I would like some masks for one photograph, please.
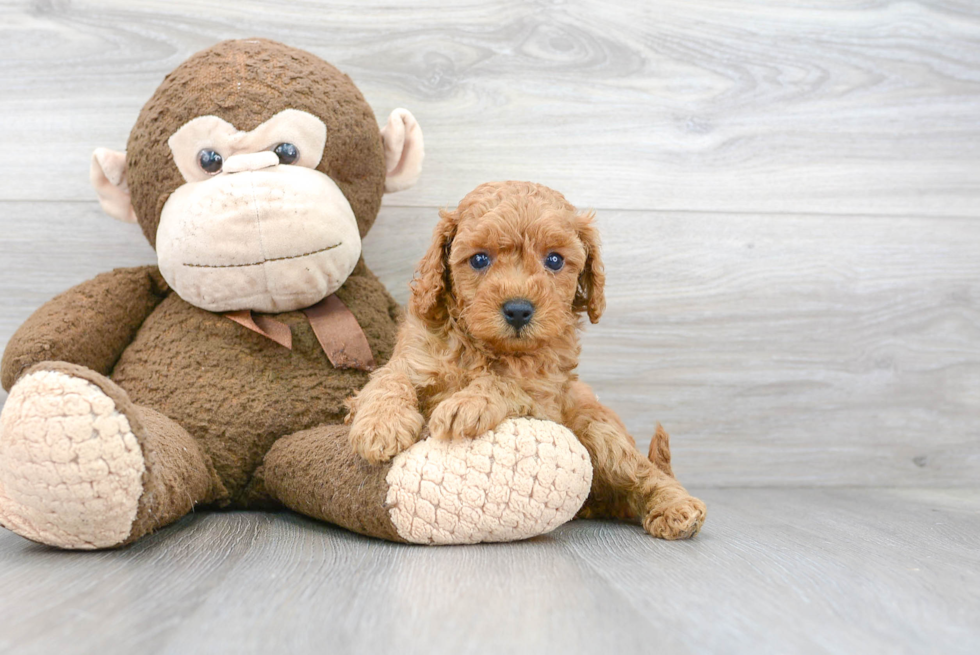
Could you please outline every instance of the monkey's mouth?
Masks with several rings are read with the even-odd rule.
[[[334,249],[342,245],[342,241],[335,244],[316,250],[300,254],[273,258],[264,259],[260,261],[250,263],[234,264],[212,264],[190,263],[183,263],[183,266],[193,268],[239,268],[256,266],[271,262],[297,259],[314,255]]]

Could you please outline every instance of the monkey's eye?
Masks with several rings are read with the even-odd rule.
[[[220,172],[223,164],[223,160],[220,154],[213,150],[205,149],[200,151],[198,157],[201,168],[209,174],[214,174]]]
[[[544,260],[544,265],[549,269],[556,272],[562,269],[564,264],[564,259],[559,253],[552,252],[547,255]]]
[[[274,149],[274,153],[278,156],[280,163],[285,165],[292,164],[298,160],[299,156],[299,152],[295,145],[288,143],[281,143]]]
[[[476,270],[482,270],[488,268],[491,262],[490,256],[485,253],[478,253],[471,256],[469,262],[472,268]]]

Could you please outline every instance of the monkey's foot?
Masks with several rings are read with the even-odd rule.
[[[425,544],[461,544],[519,540],[543,534],[572,519],[586,500],[591,486],[592,468],[588,452],[567,428],[549,421],[522,418],[506,420],[495,429],[472,439],[445,440],[430,438],[415,444],[395,457],[386,478],[389,487],[386,498],[390,518],[398,533],[406,541]]]
[[[0,415],[0,524],[31,540],[66,549],[97,549],[119,545],[129,536],[137,514],[145,465],[140,445],[126,416],[118,410],[114,401],[94,383],[59,371],[38,370],[28,374],[15,384]]]

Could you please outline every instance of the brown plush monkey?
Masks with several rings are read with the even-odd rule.
[[[573,516],[589,487],[580,452],[561,435],[524,421],[512,422],[511,433],[460,444],[424,445],[393,464],[372,467],[352,454],[343,422],[345,398],[365,383],[368,371],[391,356],[400,309],[361,259],[361,241],[375,221],[383,193],[410,187],[419,175],[423,151],[421,131],[409,112],[397,109],[380,132],[369,105],[347,76],[311,54],[266,40],[226,41],[193,56],[168,75],[138,116],[125,154],[99,148],[93,156],[92,180],[104,209],[115,218],[138,223],[158,255],[158,266],[114,270],[73,288],[41,307],[11,338],[2,359],[2,385],[11,392],[0,419],[0,524],[28,538],[63,548],[104,548],[125,545],[185,515],[196,506],[290,508],[374,537],[430,543],[522,538],[543,532]],[[490,466],[487,452],[517,463],[542,442],[564,448],[563,465],[576,481],[549,507],[490,502],[494,494],[509,496],[508,479]],[[451,481],[459,473],[452,499],[430,502],[425,480]]]

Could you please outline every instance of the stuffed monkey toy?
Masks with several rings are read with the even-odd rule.
[[[375,538],[422,543],[465,543],[519,539],[541,534],[572,518],[587,497],[592,472],[584,448],[561,426],[531,419],[510,420],[491,433],[467,442],[421,442],[385,465],[372,465],[353,454],[344,424],[344,400],[366,383],[368,372],[390,359],[401,309],[361,258],[361,242],[376,219],[383,193],[410,187],[419,176],[423,154],[422,132],[410,112],[396,109],[380,131],[372,110],[347,75],[311,54],[263,39],[222,42],[191,57],[168,75],[140,112],[124,153],[97,149],[90,174],[104,210],[117,219],[138,224],[157,255],[158,265],[114,270],[70,289],[39,308],[10,339],[2,358],[2,386],[10,393],[0,417],[0,524],[26,538],[69,550],[125,546],[198,508],[288,508]]]

